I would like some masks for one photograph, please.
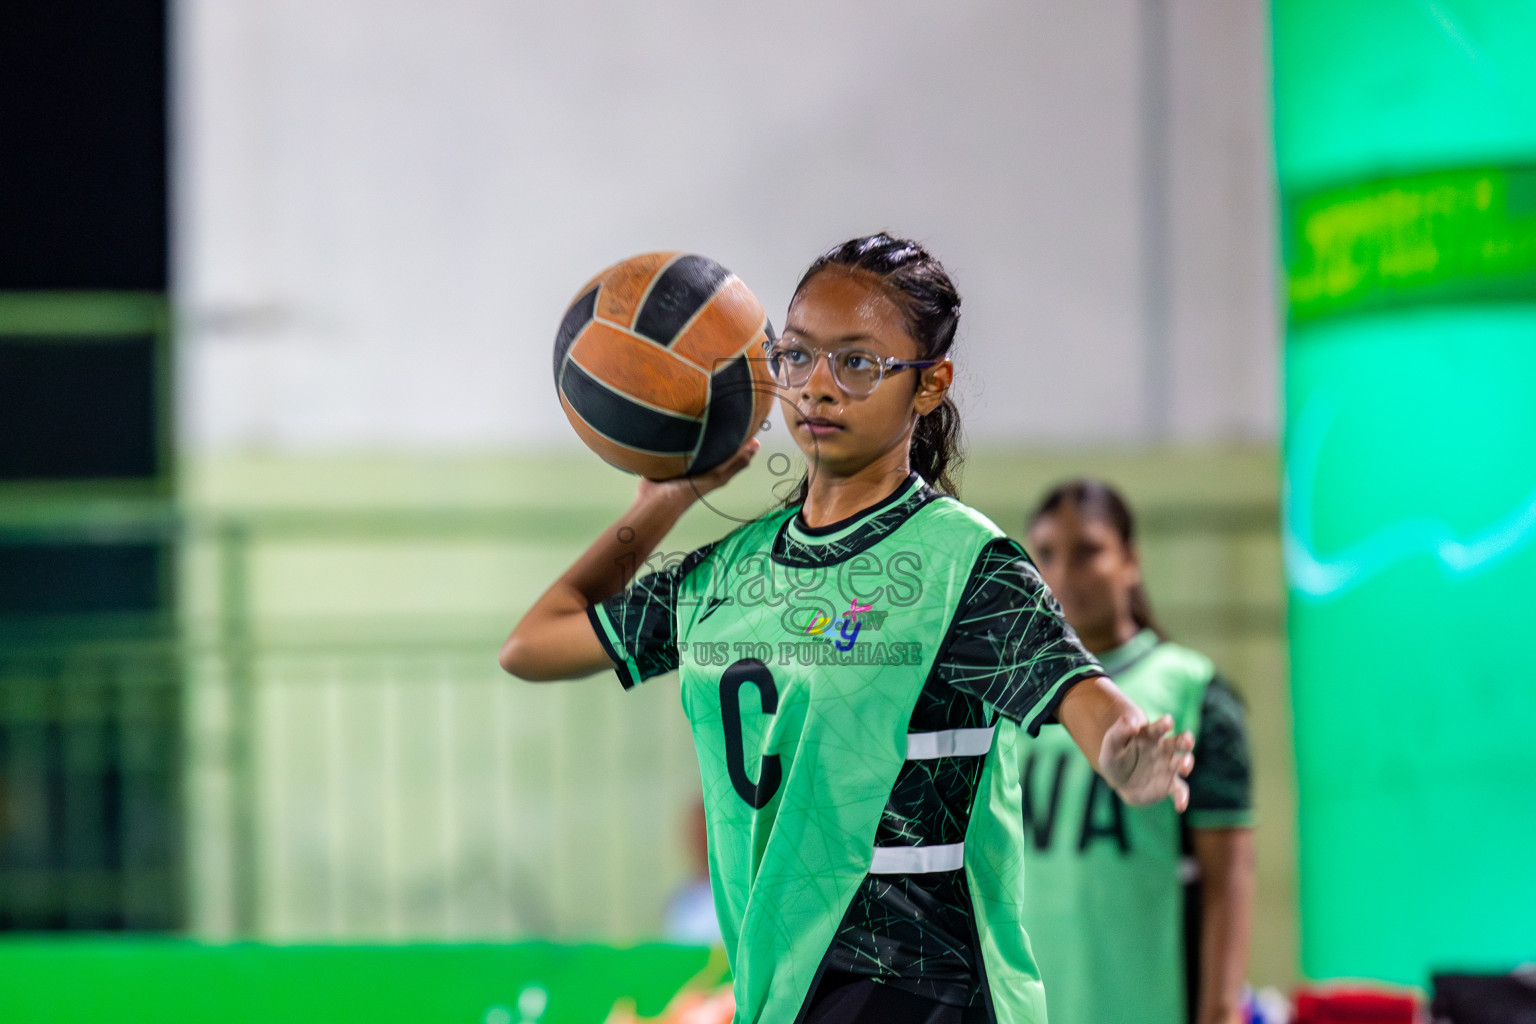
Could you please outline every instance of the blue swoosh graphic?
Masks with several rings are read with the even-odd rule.
[[[1338,597],[1396,565],[1418,557],[1433,556],[1447,573],[1456,576],[1469,574],[1513,555],[1536,537],[1536,490],[1520,505],[1484,529],[1468,537],[1459,536],[1446,521],[1424,516],[1409,517],[1384,527],[1328,558],[1317,553],[1313,542],[1312,515],[1315,500],[1314,483],[1324,441],[1338,413],[1338,399],[1319,391],[1305,405],[1292,433],[1286,465],[1283,500],[1286,511],[1282,533],[1284,559],[1293,589],[1313,598]]]

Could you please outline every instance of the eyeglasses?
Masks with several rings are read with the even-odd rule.
[[[863,396],[872,393],[887,374],[910,368],[919,369],[936,365],[940,360],[901,360],[894,357],[882,357],[868,350],[851,346],[829,351],[812,348],[795,340],[781,340],[770,347],[765,345],[769,371],[779,386],[789,388],[802,386],[809,380],[820,357],[826,354],[834,382],[848,395]]]

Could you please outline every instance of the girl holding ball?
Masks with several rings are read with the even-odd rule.
[[[1171,718],[1151,721],[1117,689],[1069,626],[1022,547],[952,495],[960,417],[949,395],[961,301],[943,266],[917,242],[877,234],[838,245],[814,261],[796,287],[783,332],[766,354],[786,423],[810,468],[790,506],[744,525],[668,569],[629,582],[615,567],[642,564],[698,496],[725,484],[754,457],[756,440],[704,476],[640,484],[634,503],[527,612],[501,648],[501,666],[525,680],[571,679],[611,668],[626,688],[677,669],[703,780],[714,903],[733,970],[738,1022],[1044,1022],[1045,993],[1024,930],[1019,742],[1057,721],[1119,798],[1132,805],[1186,801],[1193,738],[1173,732]],[[700,644],[733,652],[725,667],[683,656]]]

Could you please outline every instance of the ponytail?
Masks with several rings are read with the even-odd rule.
[[[936,408],[926,415],[919,418],[912,434],[909,459],[911,468],[935,489],[948,494],[956,494],[958,489],[954,477],[963,459],[960,438],[961,425],[958,407],[947,395]]]

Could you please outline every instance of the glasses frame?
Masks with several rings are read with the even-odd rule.
[[[801,387],[809,381],[822,357],[826,357],[831,375],[837,386],[848,395],[863,397],[874,393],[888,374],[907,369],[923,369],[939,364],[942,359],[904,360],[891,356],[882,356],[856,345],[849,345],[830,350],[802,344],[796,346],[812,353],[812,359],[803,379],[795,384],[781,379],[772,370],[774,351],[785,344],[781,337],[762,343],[770,374],[779,388],[788,389]],[[836,358],[850,352],[861,353],[878,367],[879,372],[873,384],[866,390],[850,389],[838,375]]]

